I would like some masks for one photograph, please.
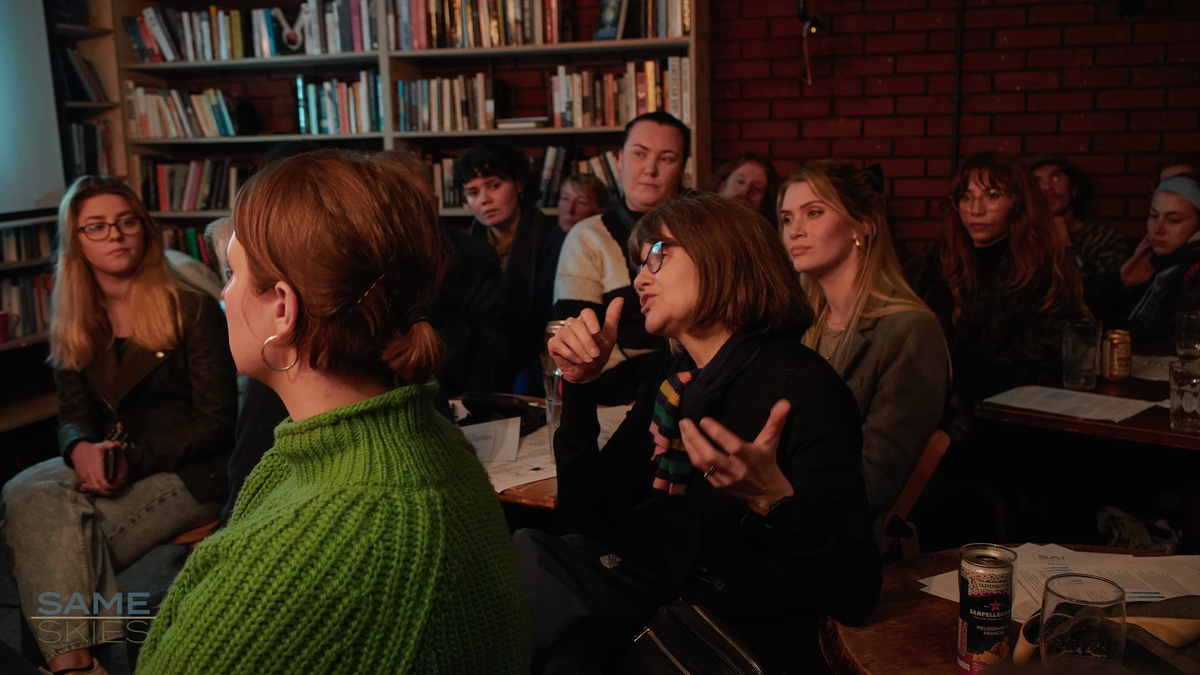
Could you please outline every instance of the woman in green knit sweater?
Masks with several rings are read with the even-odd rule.
[[[446,264],[435,205],[399,171],[345,152],[321,150],[274,163],[255,176],[236,201],[234,238],[229,246],[230,280],[224,292],[231,347],[238,369],[275,389],[291,414],[276,430],[276,443],[246,481],[228,527],[204,541],[174,583],[141,650],[137,673],[528,673],[528,618],[504,519],[484,471],[462,433],[434,410],[429,379],[440,359],[441,343],[423,314]]]

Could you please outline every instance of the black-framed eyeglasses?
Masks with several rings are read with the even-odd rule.
[[[647,269],[651,274],[655,274],[661,269],[664,257],[663,253],[664,241],[659,241],[652,245],[648,255],[639,267],[639,273],[643,268]]]
[[[100,241],[108,237],[110,232],[110,227],[116,227],[121,234],[128,235],[132,235],[140,232],[143,226],[143,221],[139,218],[125,218],[114,223],[98,222],[89,223],[79,228],[89,240]]]

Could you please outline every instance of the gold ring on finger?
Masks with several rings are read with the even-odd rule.
[[[715,465],[710,465],[709,469],[704,473],[702,477],[707,479],[710,475],[714,473],[716,469]]]

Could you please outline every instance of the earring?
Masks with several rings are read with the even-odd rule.
[[[861,249],[862,247],[862,242],[858,237],[854,237],[853,241],[856,247],[856,248]]]
[[[271,365],[267,359],[266,354],[266,349],[269,344],[279,337],[276,335],[272,335],[264,341],[260,354],[261,358],[265,365],[275,371],[280,372],[288,371],[298,363],[298,351],[296,357],[289,365],[283,368],[278,368]]]

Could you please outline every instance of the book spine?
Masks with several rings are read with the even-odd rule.
[[[165,60],[171,62],[178,60],[177,52],[174,48],[158,15],[153,7],[146,7],[142,12]]]
[[[316,85],[311,83],[306,85],[306,100],[308,108],[308,122],[309,134],[315,135],[321,132],[319,121],[319,103]]]
[[[645,112],[654,112],[658,109],[657,104],[656,76],[655,78],[656,66],[654,60],[645,60],[643,65],[645,84]],[[641,98],[639,93],[639,100]]]
[[[681,111],[682,115],[681,120],[684,124],[690,126],[693,120],[692,111],[692,89],[691,64],[690,57],[681,57],[681,82],[680,86],[681,90]],[[683,0],[685,3],[685,8],[690,0]]]

